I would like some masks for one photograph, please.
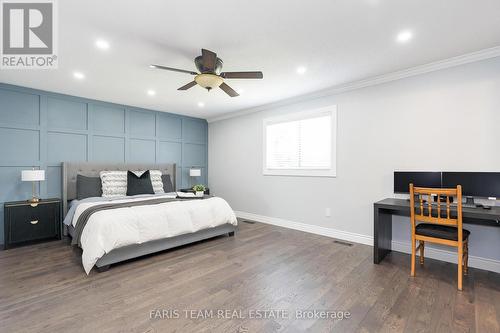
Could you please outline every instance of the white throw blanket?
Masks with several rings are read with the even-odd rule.
[[[100,258],[114,249],[133,244],[140,244],[149,241],[181,235],[225,224],[237,225],[237,219],[232,209],[224,199],[216,197],[200,200],[177,201],[145,206],[136,206],[98,211],[91,215],[81,235],[82,262],[87,275]],[[75,226],[79,217],[87,208],[102,204],[104,202],[84,202],[77,206],[71,224]],[[115,203],[146,199],[142,198],[125,199],[113,201]],[[151,199],[157,199],[159,196],[152,196]]]

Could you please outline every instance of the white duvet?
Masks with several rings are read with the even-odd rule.
[[[216,197],[200,200],[177,201],[152,205],[128,207],[99,211],[91,215],[81,235],[82,261],[85,272],[88,274],[98,260],[104,255],[114,249],[133,244],[139,244],[150,241],[194,232],[204,229],[226,224],[237,225],[237,219],[232,209],[224,199]],[[75,227],[80,215],[89,207],[106,203],[104,202],[86,202],[78,204],[71,222]],[[156,199],[163,196],[153,196],[149,198],[144,197],[112,201],[117,203],[137,200]]]

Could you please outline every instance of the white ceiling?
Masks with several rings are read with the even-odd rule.
[[[338,85],[500,45],[500,0],[319,0],[185,1],[59,0],[59,68],[55,70],[0,70],[0,82],[8,83],[123,104],[207,118],[269,103]],[[175,90],[193,79],[191,75],[150,69],[148,65],[153,63],[195,71],[193,58],[199,54],[202,47],[216,52],[223,59],[225,71],[260,70],[264,72],[264,80],[226,80],[235,90],[243,89],[241,96],[232,99],[219,89],[210,93],[198,86],[186,91]],[[396,35],[403,29],[410,29],[415,37],[406,44],[396,43]],[[106,51],[98,50],[94,45],[97,38],[107,39],[112,47]],[[85,73],[86,79],[79,81],[72,77],[75,70]],[[307,71],[303,76],[296,73],[297,66],[307,66]],[[155,96],[146,95],[149,88],[157,91]],[[206,103],[204,109],[197,106],[199,101]]]

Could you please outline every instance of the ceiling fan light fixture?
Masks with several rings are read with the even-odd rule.
[[[225,79],[263,79],[263,73],[259,71],[221,72],[223,63],[221,59],[217,57],[216,53],[206,49],[202,49],[202,55],[195,58],[195,65],[200,73],[188,70],[181,69],[153,64],[149,67],[165,70],[193,75],[194,76],[194,80],[178,88],[179,91],[185,91],[197,85],[201,86],[209,91],[215,88],[219,88],[231,97],[235,97],[239,96],[239,93],[225,83]]]
[[[203,73],[198,75],[195,78],[195,82],[199,85],[208,90],[219,87],[223,82],[224,81],[219,75]]]

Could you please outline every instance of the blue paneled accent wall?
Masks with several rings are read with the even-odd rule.
[[[61,161],[143,162],[177,163],[178,187],[188,187],[194,182],[207,184],[207,142],[208,128],[206,120],[86,99],[4,84],[0,84],[0,244],[3,243],[3,202],[30,198],[31,192],[31,183],[21,183],[21,170],[34,167],[46,170],[46,181],[40,183],[39,190],[42,198],[53,197],[61,197]],[[188,169],[193,166],[202,168],[202,176],[197,179],[190,179]]]

